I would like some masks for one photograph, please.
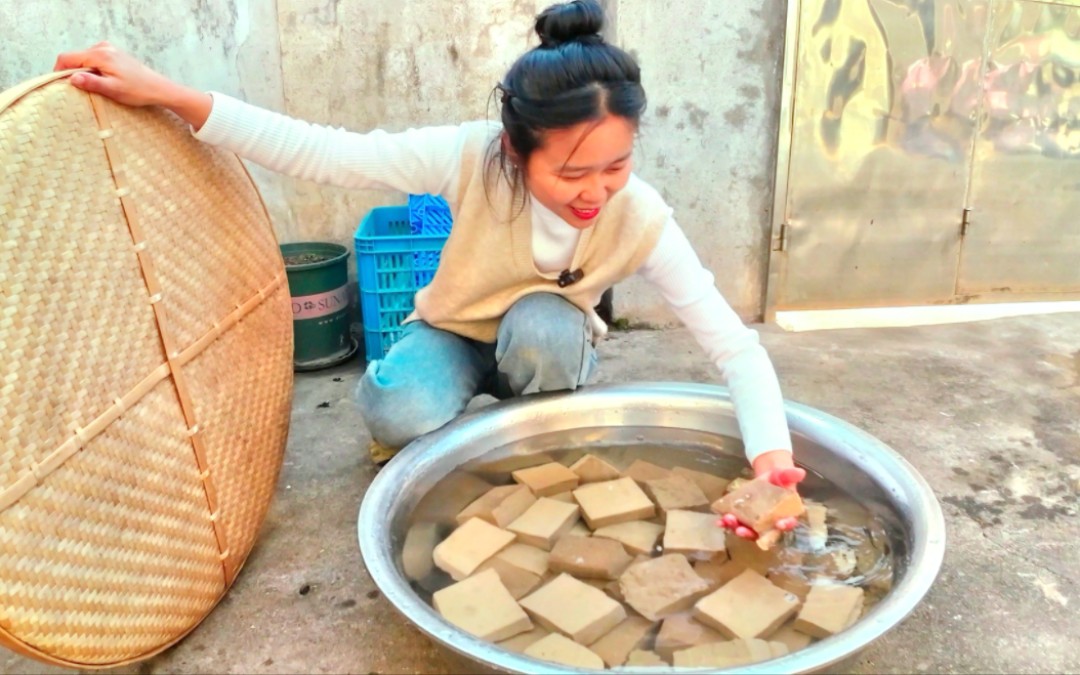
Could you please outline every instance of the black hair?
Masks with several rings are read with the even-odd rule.
[[[589,120],[599,121],[607,114],[619,116],[637,125],[646,107],[646,96],[641,83],[640,67],[632,56],[616,46],[608,44],[601,35],[605,17],[598,0],[575,0],[549,7],[536,17],[535,28],[541,43],[518,58],[495,89],[501,103],[501,122],[513,155],[504,147],[500,138],[495,139],[489,151],[486,166],[488,182],[501,174],[511,186],[514,204],[523,210],[527,194],[523,167],[533,152],[542,145],[544,131],[568,128]]]

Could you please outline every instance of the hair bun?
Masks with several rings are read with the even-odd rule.
[[[541,47],[554,48],[569,42],[601,42],[600,34],[605,20],[604,12],[597,0],[574,0],[574,1],[550,6],[536,18],[535,29],[541,41]]]

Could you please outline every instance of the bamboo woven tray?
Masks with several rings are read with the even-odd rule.
[[[225,594],[250,552],[274,491],[286,441],[292,393],[292,326],[284,266],[262,201],[239,159],[193,140],[183,122],[161,110],[127,108],[74,89],[64,73],[44,76],[0,95],[0,645],[48,663],[85,668],[114,666],[146,658],[175,643],[197,625]]]

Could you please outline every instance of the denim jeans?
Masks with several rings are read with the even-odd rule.
[[[502,318],[494,344],[476,341],[433,327],[422,321],[411,322],[383,360],[371,361],[359,384],[357,394],[365,424],[375,440],[388,448],[399,448],[457,418],[475,395],[488,394],[503,399],[545,391],[572,390],[586,383],[595,370],[597,358],[592,342],[592,328],[584,312],[560,296],[538,292],[519,299]]]

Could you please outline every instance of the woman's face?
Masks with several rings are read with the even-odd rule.
[[[607,115],[599,121],[587,121],[572,127],[544,132],[542,145],[533,152],[526,163],[525,170],[528,189],[535,199],[575,228],[586,229],[594,224],[602,209],[614,194],[627,184],[632,168],[632,152],[637,128],[630,120],[614,115]]]

